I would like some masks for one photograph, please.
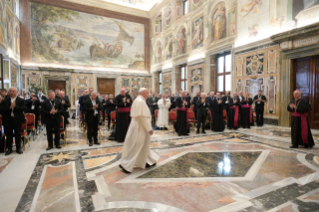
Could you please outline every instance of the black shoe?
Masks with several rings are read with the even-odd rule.
[[[95,145],[99,145],[101,144],[97,141],[98,142],[94,142]]]
[[[93,143],[91,142],[89,142],[89,146],[93,146]]]
[[[146,168],[148,168],[156,166],[158,164],[154,163],[153,165],[148,165],[150,164],[146,163]]]
[[[53,147],[49,147],[45,150],[48,151],[50,150],[53,149]]]
[[[16,153],[21,154],[23,154],[23,151],[20,149],[16,151]]]
[[[6,156],[11,154],[12,152],[12,150],[7,149],[7,151],[5,153]]]
[[[56,147],[57,149],[61,149],[63,148],[59,145],[57,145]]]
[[[123,171],[124,172],[128,174],[132,173],[126,170],[120,165],[119,166]]]
[[[291,146],[288,148],[298,148],[298,146]]]
[[[164,130],[168,130],[168,128],[166,127],[164,127]]]

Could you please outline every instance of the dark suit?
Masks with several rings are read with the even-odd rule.
[[[203,104],[201,99],[200,97],[197,101],[196,105],[197,107],[197,132],[199,132],[200,126],[202,123],[202,133],[206,132],[205,131],[205,125],[207,114],[207,112],[208,102],[206,98],[204,103]]]
[[[147,100],[147,105],[149,106],[151,113],[152,117],[154,115],[156,109],[158,109],[158,107],[157,103],[159,99],[159,98],[155,96],[156,97],[151,96],[153,97],[149,97]],[[154,126],[155,124],[155,116],[154,119],[152,118],[152,124],[153,122],[154,120]],[[156,103],[155,105],[153,104]]]
[[[229,103],[232,98],[229,96],[225,96],[222,98],[223,102],[223,109],[227,111],[228,113],[229,107]]]
[[[35,115],[35,127],[37,131],[38,122],[40,113],[40,111],[41,103],[37,96],[34,96],[38,99],[36,100],[34,100],[30,99],[26,100],[27,113],[31,113]]]
[[[12,109],[10,109],[11,103],[12,105],[10,96],[7,96],[1,103],[1,107],[3,116],[2,118],[2,122],[4,126],[5,130],[4,130],[7,135],[7,148],[12,151],[13,135],[13,130],[15,133],[16,151],[20,150],[21,146],[20,141],[21,143],[21,134],[20,136],[21,129],[21,125],[26,122],[25,121],[24,112],[26,106],[25,105],[25,100],[17,96],[15,102],[16,106]],[[12,110],[13,112],[13,117],[12,114]]]
[[[257,127],[258,126],[263,126],[263,122],[264,106],[264,102],[260,101],[261,102],[257,101],[255,103],[256,120]],[[266,97],[263,95],[261,95],[261,99],[267,101]],[[254,100],[258,100],[258,96],[257,94],[254,98]]]
[[[197,119],[197,104],[199,99],[201,99],[200,96],[195,96],[192,101],[191,104],[194,105],[193,109],[195,116],[196,121]]]
[[[93,106],[91,98],[89,99],[87,99],[84,103],[84,108],[86,112],[86,117],[85,117],[87,125],[87,133],[89,142],[92,143],[92,137],[93,135],[94,143],[96,143],[98,142],[97,135],[98,129],[98,125],[100,121],[100,110],[102,109],[102,105],[100,103],[99,98],[96,98],[96,105],[98,105],[98,107],[94,110],[93,111]]]
[[[41,123],[44,123],[43,118],[43,116],[41,112],[41,107],[44,101],[47,100],[47,97],[43,95],[39,95],[38,93],[38,96],[37,96],[40,102],[39,110],[40,112],[39,113],[41,116],[41,121],[40,119]]]
[[[60,99],[54,99],[53,102],[49,99],[48,99],[43,102],[43,103],[41,107],[41,111],[43,116],[43,120],[46,125],[47,134],[47,138],[49,147],[53,148],[53,137],[52,135],[54,131],[55,137],[55,147],[60,146],[60,124],[62,120],[61,115],[62,117],[63,111],[64,113],[63,106]],[[52,109],[52,108],[57,109],[57,113],[55,114],[49,114]]]
[[[175,103],[175,97],[170,97],[171,105],[169,109],[169,111],[175,108],[176,108]]]
[[[66,96],[62,99],[60,99],[62,104],[63,99],[65,102],[66,103],[61,105],[63,105],[63,112],[62,114],[64,118],[64,129],[66,129],[65,126],[66,128],[66,124],[68,124],[69,113],[68,109],[69,109],[71,105],[69,100]]]
[[[110,129],[111,119],[111,112],[115,110],[115,106],[113,101],[113,103],[110,102],[111,99],[108,99],[106,102],[105,111],[108,116],[108,129]],[[114,102],[114,99],[113,100]]]

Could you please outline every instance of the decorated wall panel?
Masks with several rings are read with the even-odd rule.
[[[165,92],[167,89],[170,93],[172,90],[172,72],[166,72],[168,73],[164,73],[163,72],[162,77],[163,91],[161,92]]]
[[[71,77],[71,97],[68,98],[71,100],[71,107],[75,107],[76,106],[76,102],[79,96],[81,96],[83,91],[87,90],[91,87],[93,87],[93,75],[91,74],[72,74]]]
[[[144,87],[150,90],[151,88],[151,77],[138,77],[126,76],[122,76],[121,79],[121,88],[126,88],[127,92],[128,91],[131,95],[133,91],[137,91],[141,88]]]
[[[189,77],[188,81],[189,87],[189,91],[194,97],[196,94],[196,92],[204,92],[204,75],[205,65],[203,64],[199,64],[201,65],[197,65],[188,67]]]
[[[30,92],[32,87],[32,85],[36,87],[43,87],[42,76],[42,72],[38,71],[28,71],[22,70],[21,73],[21,87],[22,93],[26,92]]]
[[[241,53],[235,55],[234,63],[234,67],[236,67],[236,72],[233,84],[237,92],[241,91],[249,93],[250,97],[254,97],[258,92],[258,90],[262,90],[267,99],[267,103],[265,109],[265,114],[269,116],[273,116],[274,118],[279,116],[279,100],[278,89],[280,80],[279,45],[274,45],[269,47],[261,47],[257,50],[252,51],[248,51]]]
[[[16,64],[11,61],[11,66],[10,64],[11,72],[11,86],[14,87],[18,87],[19,85],[20,70],[19,65]]]

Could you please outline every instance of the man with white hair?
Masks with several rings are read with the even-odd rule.
[[[14,137],[13,130],[15,133],[15,137],[16,151],[18,154],[22,154],[21,145],[20,146],[21,140],[21,136],[19,132],[21,132],[21,127],[23,123],[25,123],[24,111],[26,106],[25,105],[25,100],[17,96],[18,91],[16,87],[11,87],[9,90],[9,96],[4,99],[1,103],[2,113],[3,117],[2,122],[4,126],[4,130],[6,134],[7,138],[6,143],[6,151],[5,155],[9,155],[12,153],[13,135]]]
[[[114,101],[114,105],[118,106],[117,107],[116,122],[115,136],[114,140],[118,141],[119,142],[124,142],[126,134],[130,124],[131,119],[130,116],[131,107],[132,101],[131,96],[127,93],[125,88],[122,88],[119,95],[117,95]]]
[[[203,92],[200,96],[200,99],[198,99],[196,105],[197,103],[197,132],[195,133],[199,134],[200,127],[202,124],[202,133],[205,134],[206,134],[205,129],[205,125],[207,114],[207,112],[208,102],[206,98],[206,94],[204,93]]]
[[[287,107],[287,110],[292,113],[290,114],[292,115],[291,120],[291,140],[292,146],[289,148],[298,148],[298,145],[304,145],[305,148],[311,148],[315,145],[308,121],[307,114],[311,109],[309,102],[303,99],[301,99],[301,93],[299,90],[295,90],[297,91],[294,91],[294,100],[291,101]]]
[[[124,144],[123,149],[120,167],[125,173],[131,173],[135,166],[143,169],[150,167],[155,166],[157,161],[159,157],[156,153],[150,150],[150,137],[153,133],[151,122],[151,114],[146,102],[147,97],[149,92],[146,88],[141,88],[139,91],[139,95],[134,101],[132,105],[131,114],[132,120],[127,133]]]
[[[159,108],[158,114],[157,127],[161,128],[159,129],[162,130],[168,130],[169,118],[169,109],[171,105],[170,99],[165,97],[167,96],[164,94],[162,94],[162,98],[159,100],[157,104]]]

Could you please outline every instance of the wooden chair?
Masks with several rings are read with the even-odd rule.
[[[173,122],[177,120],[177,113],[174,111],[170,111],[169,114],[169,121],[171,124],[175,123]]]
[[[27,126],[27,130],[30,131],[30,129],[33,133],[33,141],[35,141],[35,138],[34,137],[36,133],[35,122],[35,115],[31,113],[26,113],[24,116],[26,117],[28,121]]]
[[[116,123],[116,111],[112,111],[111,114],[111,122],[113,126],[113,129],[115,127]]]
[[[194,111],[190,110],[188,110],[188,115],[189,123],[191,123],[196,124],[197,122],[197,120],[195,120],[195,116]]]
[[[156,125],[158,117],[159,110],[157,110],[159,109],[155,110],[154,115],[155,113],[155,123],[156,121],[155,125]]]
[[[25,151],[25,143],[27,138],[28,140],[28,144],[30,148],[30,143],[27,131],[27,126],[28,120],[25,116],[25,123],[22,124],[21,129],[20,136],[21,134],[21,136],[24,140],[24,148],[23,148]],[[6,145],[7,135],[5,135],[5,138],[4,151],[6,151]],[[12,136],[15,137],[15,134]]]
[[[109,119],[108,115],[105,111],[105,128],[107,128],[108,119]]]

